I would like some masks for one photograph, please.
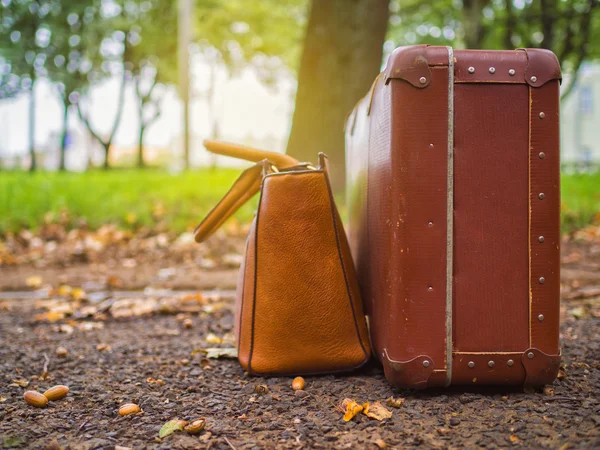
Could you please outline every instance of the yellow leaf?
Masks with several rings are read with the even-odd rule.
[[[48,312],[40,314],[34,317],[34,320],[39,321],[55,322],[61,320],[65,318],[65,313],[61,311],[48,311]]]
[[[58,294],[62,296],[68,296],[71,294],[72,290],[71,286],[65,285],[61,285],[58,289]]]
[[[76,300],[82,300],[87,298],[87,295],[85,291],[81,288],[73,288],[71,294],[72,298]]]
[[[404,399],[400,397],[396,399],[395,400],[393,396],[391,397],[390,397],[386,400],[386,404],[391,407],[397,408],[401,408],[403,406],[404,400]]]
[[[364,404],[363,413],[369,417],[380,421],[384,419],[391,418],[392,416],[392,412],[386,409],[380,402],[376,402],[372,404],[366,403]]]
[[[129,213],[125,216],[125,220],[129,225],[136,223],[137,219],[137,215],[134,213]]]
[[[26,285],[31,288],[39,288],[42,284],[42,279],[40,276],[34,275],[35,276],[30,276],[26,278]]]
[[[205,340],[207,343],[214,344],[220,344],[224,341],[213,333],[209,333],[206,338]]]
[[[24,379],[13,379],[12,382],[17,385],[21,387],[26,387],[29,385],[29,381]]]
[[[510,438],[509,437],[511,443],[516,443],[520,442],[520,439],[515,435],[511,435]]]
[[[342,419],[346,422],[348,422],[354,418],[358,414],[363,410],[363,406],[359,404],[355,401],[350,399],[345,399],[342,404],[342,406],[345,406],[345,413]]]

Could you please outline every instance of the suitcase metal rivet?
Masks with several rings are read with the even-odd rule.
[[[475,68],[471,66],[471,67],[468,68],[468,72],[472,74],[473,73],[475,72]]]
[[[509,69],[508,73],[509,73],[510,76],[514,76],[516,72],[514,69]]]
[[[429,223],[428,221],[428,226],[431,227],[433,226],[433,222],[431,220]]]
[[[469,361],[468,363],[468,367],[471,368],[473,368],[475,366],[475,362],[473,361]]]
[[[545,154],[544,152],[540,152],[538,156],[539,156],[540,159],[544,159],[545,158]]]
[[[544,277],[540,277],[539,279],[539,283],[542,284],[546,283],[545,282],[545,278]]]
[[[424,77],[420,77],[419,81],[421,84],[425,84],[427,81],[428,80]]]
[[[425,368],[429,367],[430,363],[430,361],[429,360],[425,360],[423,361],[423,365]]]
[[[430,148],[433,148],[434,146],[433,142],[432,144],[431,142],[429,145]]]
[[[488,366],[491,368],[493,368],[495,366],[495,362],[491,360],[491,361],[488,362]]]
[[[494,67],[490,67],[489,69],[489,73],[492,74],[494,74],[496,70]]]
[[[514,361],[511,359],[510,358],[507,362],[507,364],[510,368],[511,367],[514,365]]]
[[[532,83],[535,83],[537,81],[537,77],[536,76],[532,76],[530,79]]]
[[[534,354],[533,352],[529,352],[527,355],[527,356],[529,359],[533,359],[534,358]]]
[[[543,193],[539,193],[538,196],[539,199],[542,200],[545,198],[545,194]]]
[[[428,289],[428,291],[433,291],[433,287],[431,286],[429,286]]]
[[[539,316],[538,314],[538,319],[541,323],[544,319],[544,315],[542,314],[541,314]]]
[[[542,243],[543,243],[545,239],[544,240],[544,236],[539,236],[538,239],[539,242]]]
[[[544,112],[540,112],[539,114],[539,118],[542,119],[546,118],[545,117],[545,113]]]

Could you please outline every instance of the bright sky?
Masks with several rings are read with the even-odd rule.
[[[273,150],[284,151],[290,129],[296,81],[290,74],[282,74],[274,87],[266,87],[257,78],[254,71],[250,69],[245,70],[229,80],[225,69],[217,70],[214,108],[209,107],[206,96],[210,75],[210,66],[201,62],[197,62],[192,66],[194,99],[191,110],[191,126],[196,159],[207,160],[208,156],[200,148],[200,142],[209,135],[215,115],[218,121],[220,137],[227,140],[247,143],[272,142]],[[22,95],[14,99],[0,101],[0,154],[5,156],[27,153],[28,119],[28,95]],[[43,79],[36,86],[36,145],[40,148],[57,147],[63,113],[55,87]],[[149,146],[180,148],[182,123],[182,107],[174,88],[167,88],[162,116],[147,130],[145,142]],[[118,91],[118,79],[111,79],[93,88],[90,94],[92,108],[91,121],[97,131],[108,134],[116,111]],[[127,90],[123,117],[114,142],[119,147],[134,147],[137,141],[138,121],[134,92],[132,87]],[[79,120],[76,111],[72,111],[69,120],[70,131],[83,130],[83,126]]]

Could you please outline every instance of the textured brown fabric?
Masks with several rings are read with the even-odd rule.
[[[559,211],[558,86],[561,68],[551,51],[528,49],[512,51],[455,51],[451,55],[448,48],[420,45],[396,49],[374,87],[351,114],[346,128],[349,214],[348,233],[369,318],[374,351],[383,364],[388,380],[401,387],[426,387],[453,384],[542,384],[554,380],[560,353],[558,341],[559,271]]]
[[[257,165],[261,170],[248,168],[220,204],[237,206],[248,195],[240,187],[249,186],[253,189],[258,178],[261,193],[258,210],[249,234],[244,262],[241,268],[237,294],[235,329],[239,361],[249,373],[264,375],[327,373],[351,370],[364,364],[370,357],[369,340],[358,283],[345,233],[333,199],[324,155],[320,155],[320,165],[317,169],[304,164],[269,173],[270,164],[264,162]],[[213,223],[221,223],[220,212],[230,213],[232,206],[216,207],[197,229],[211,231]],[[211,233],[201,233],[201,239]]]

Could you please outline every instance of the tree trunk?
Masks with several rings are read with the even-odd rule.
[[[138,139],[138,156],[137,167],[139,168],[143,168],[145,167],[144,156],[144,150],[143,143],[145,130],[145,126],[142,120],[141,113],[140,116],[140,125]]]
[[[63,120],[61,136],[60,152],[59,171],[65,171],[66,167],[66,146],[68,126],[68,103],[65,98],[64,105]]]
[[[313,0],[304,45],[298,77],[298,88],[296,96],[296,105],[287,152],[302,161],[316,161],[319,151],[328,154],[333,186],[336,191],[343,191],[345,176],[344,141],[344,121],[358,100],[365,95],[381,68],[383,45],[387,29],[389,12],[388,0]]]
[[[32,77],[32,82],[30,90],[29,105],[29,121],[28,140],[30,159],[30,164],[29,171],[33,173],[36,169],[35,138],[35,78]]]
[[[466,47],[470,49],[478,49],[482,48],[483,42],[485,35],[485,29],[483,26],[483,18],[482,11],[488,4],[490,0],[463,0],[463,18],[464,36]]]
[[[104,150],[105,156],[104,162],[103,165],[103,169],[106,170],[110,169],[110,163],[109,159],[110,149],[111,143],[110,142],[106,143],[107,142],[103,142],[102,145]]]

